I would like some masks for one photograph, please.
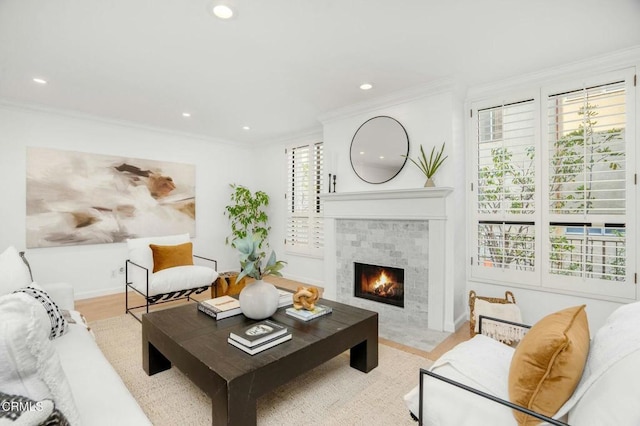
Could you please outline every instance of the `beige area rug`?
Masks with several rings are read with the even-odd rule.
[[[417,425],[410,417],[402,398],[405,394],[418,384],[420,367],[428,367],[433,361],[381,344],[379,348],[379,366],[367,374],[349,367],[348,351],[258,399],[257,417],[259,425],[404,425],[413,426]],[[154,425],[211,425],[211,403],[205,394],[176,368],[148,377],[141,367],[141,325],[129,315],[92,322],[90,326],[94,332],[99,346]]]

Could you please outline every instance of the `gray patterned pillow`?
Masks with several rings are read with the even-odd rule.
[[[34,298],[36,300],[43,306],[50,320],[51,326],[49,337],[50,341],[65,334],[67,330],[67,321],[57,305],[46,292],[45,290],[35,283],[33,283],[28,286],[15,291],[13,293],[23,293]]]

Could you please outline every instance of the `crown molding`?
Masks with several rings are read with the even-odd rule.
[[[586,71],[590,75],[599,74],[617,70],[623,68],[640,64],[640,45],[616,51],[602,55],[569,63],[563,65],[510,78],[503,79],[497,82],[470,87],[467,93],[467,99],[478,100],[487,96],[494,96],[498,93],[534,85],[547,84],[558,79],[565,79],[580,75],[584,76]]]
[[[321,114],[317,119],[324,125],[334,121],[391,107],[397,105],[451,91],[455,89],[452,78],[443,78],[423,85],[415,86],[388,94],[371,100],[360,102],[343,107]]]
[[[9,110],[17,110],[55,115],[63,117],[91,121],[98,123],[147,131],[168,135],[204,141],[210,143],[215,143],[240,147],[249,147],[249,143],[237,141],[231,141],[223,139],[209,137],[202,135],[145,125],[124,120],[120,120],[103,117],[71,110],[52,108],[37,104],[17,102],[4,98],[0,98],[0,109]]]
[[[298,142],[308,142],[312,140],[316,142],[323,140],[323,128],[319,125],[288,134],[282,137],[269,139],[256,143],[257,146],[266,146],[271,145],[282,144],[286,145],[291,144]]]

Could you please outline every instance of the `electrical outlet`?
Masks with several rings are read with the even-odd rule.
[[[111,271],[111,278],[116,278],[117,269],[116,271],[115,269]]]

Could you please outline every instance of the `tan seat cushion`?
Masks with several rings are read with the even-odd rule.
[[[179,266],[184,266],[193,265],[192,243],[190,242],[180,244],[167,246],[151,244],[148,246],[151,248],[153,257],[153,273],[166,269]]]
[[[516,349],[509,370],[509,397],[512,402],[548,416],[553,416],[571,396],[580,380],[588,354],[590,340],[588,323],[584,305],[562,310],[545,317],[535,324],[525,336]],[[514,415],[520,426],[539,424],[539,420],[514,411]]]

